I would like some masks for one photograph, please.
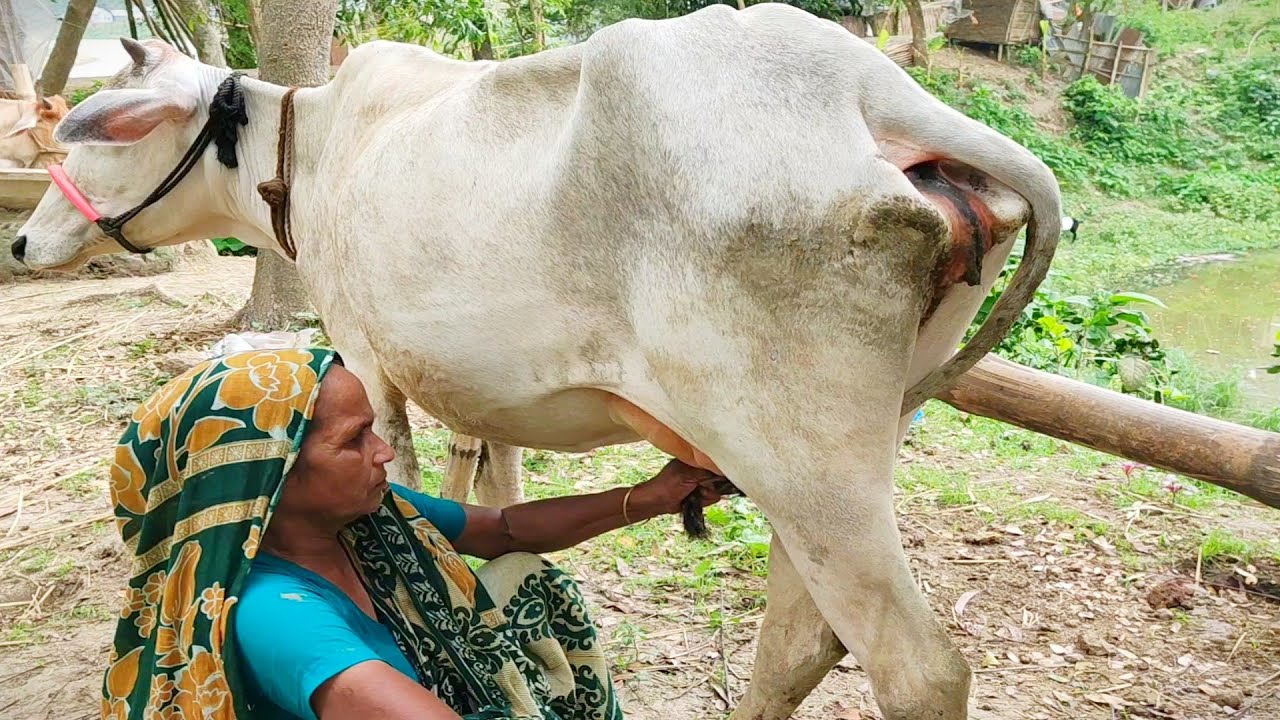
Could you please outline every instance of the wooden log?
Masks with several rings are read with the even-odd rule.
[[[1280,508],[1280,435],[1191,413],[1013,363],[990,354],[962,376],[956,386],[937,398],[963,411],[993,419],[1181,475],[1192,477],[1241,493],[1274,508]]]

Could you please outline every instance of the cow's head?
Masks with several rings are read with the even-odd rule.
[[[113,216],[139,205],[177,164],[200,130],[202,101],[221,78],[216,70],[202,65],[161,42],[121,40],[133,61],[102,89],[73,108],[55,128],[53,140],[70,148],[62,168],[73,184],[102,216]],[[70,203],[61,190],[52,184],[13,244],[13,256],[35,269],[72,269],[94,255],[122,249]],[[200,181],[199,167],[167,196],[129,222],[125,231],[132,244],[146,248],[169,245],[210,236],[201,217],[209,213],[208,186]]]

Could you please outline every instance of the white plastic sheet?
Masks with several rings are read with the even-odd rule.
[[[55,13],[55,6],[47,0],[0,0],[0,89],[10,92],[21,90],[21,83],[15,81],[15,75],[26,71],[28,81],[38,78],[47,60],[62,21]]]
[[[267,333],[249,331],[226,335],[207,351],[207,357],[214,358],[242,351],[309,347],[313,342],[318,330],[313,328],[307,328],[297,332],[279,331]]]

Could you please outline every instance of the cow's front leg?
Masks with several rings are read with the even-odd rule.
[[[814,602],[776,534],[770,548],[766,614],[758,642],[756,660],[748,689],[730,720],[786,720],[847,652]]]
[[[524,502],[522,487],[522,448],[485,440],[481,450],[475,486],[475,493],[478,502],[483,505],[495,507],[504,507]]]

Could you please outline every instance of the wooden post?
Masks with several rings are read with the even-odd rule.
[[[937,398],[963,411],[995,419],[1056,438],[1224,487],[1248,496],[1274,508],[1280,508],[1280,435],[1190,413],[1027,367],[989,355],[962,376],[955,387]]]
[[[1115,51],[1109,84],[1115,85],[1122,53],[1125,47],[1122,43],[1115,45]]]
[[[1144,96],[1149,86],[1151,70],[1151,61],[1155,51],[1153,48],[1149,48],[1145,51],[1142,69],[1142,75],[1137,96],[1140,98]]]
[[[1089,72],[1089,66],[1095,41],[1090,33],[1090,35],[1082,63],[1080,73],[1077,80],[1083,77],[1083,75]]]

